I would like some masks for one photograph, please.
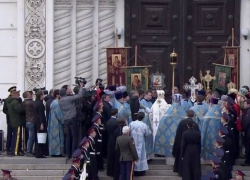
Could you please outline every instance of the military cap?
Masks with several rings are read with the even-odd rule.
[[[126,98],[128,95],[127,91],[124,91],[123,94],[123,98]]]
[[[80,158],[81,154],[81,150],[80,149],[77,149],[73,152],[72,157],[73,158],[77,158],[75,159]]]
[[[123,93],[120,91],[119,91],[115,93],[115,98],[118,100],[123,98]]]
[[[220,164],[221,162],[220,158],[216,156],[213,156],[212,158],[212,162],[215,164]]]
[[[93,132],[95,131],[93,127],[89,127],[91,128],[87,131],[87,135],[89,135]]]
[[[88,138],[84,137],[79,144],[80,146],[84,146],[88,141]]]
[[[215,151],[216,156],[221,157],[225,156],[224,155],[224,151],[220,148],[217,148]]]
[[[225,112],[222,114],[223,120],[224,118],[227,122],[228,121],[230,120],[230,116],[226,113]]]
[[[237,169],[236,174],[243,177],[247,175],[240,170],[238,170]]]
[[[210,98],[210,103],[213,104],[218,104],[219,99],[217,98]]]
[[[74,163],[79,163],[81,159],[80,158],[76,158],[71,161]]]
[[[220,134],[227,135],[229,133],[227,128],[225,126],[221,126],[220,130],[218,130],[222,133]]]
[[[207,176],[210,178],[208,179],[212,179],[215,178],[215,174],[211,171],[207,171]]]
[[[4,169],[2,169],[2,173],[5,174],[10,174],[12,171]]]
[[[8,91],[9,92],[10,92],[16,89],[18,87],[15,86],[13,86],[9,88]]]
[[[102,101],[100,99],[95,105],[93,109],[94,111],[98,111],[101,105]]]
[[[198,90],[197,95],[205,96],[206,94],[206,92],[202,90],[203,91],[199,91]]]
[[[98,114],[97,114],[93,117],[92,122],[94,123],[100,119],[102,117]]]
[[[218,136],[216,138],[216,142],[219,143],[224,143],[225,141],[222,137]]]
[[[71,176],[73,176],[69,173],[68,173],[61,179],[64,180],[71,180]]]

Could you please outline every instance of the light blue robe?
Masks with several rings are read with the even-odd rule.
[[[146,148],[146,152],[147,156],[151,155],[153,152],[153,134],[151,133],[150,135],[145,138]],[[145,113],[145,118],[144,116],[143,122],[148,126],[151,131],[152,132],[153,132],[152,125],[149,118],[149,113],[148,113],[144,110],[140,109],[142,110],[139,110]],[[143,99],[140,101],[140,105],[144,107],[144,108],[146,107],[150,109],[151,109],[152,105],[152,102],[150,101],[148,101],[144,99]]]
[[[222,117],[220,105],[212,105],[212,106],[208,111],[204,117],[203,120],[203,122],[201,130],[201,134],[202,152],[202,156],[204,159],[211,160],[212,157],[215,150],[215,140],[218,135],[219,130],[222,125],[221,122],[221,117]]]
[[[120,103],[116,98],[113,98],[113,102],[112,102],[113,104],[112,108],[116,108],[118,109],[118,113],[117,118],[118,119],[121,117],[123,117],[127,119],[129,118],[129,113],[125,107],[124,104]],[[127,121],[126,124],[128,123]]]
[[[132,121],[131,113],[130,104],[129,103],[125,101],[124,104],[123,104],[129,116],[127,120],[128,124],[129,125]]]
[[[205,104],[203,104],[199,105],[197,104],[195,105],[189,109],[192,110],[193,110],[195,114],[194,120],[198,125],[200,130],[201,130],[203,122],[203,119],[205,115],[208,111],[208,106]]]
[[[180,121],[187,118],[186,113],[186,112],[182,106],[181,107],[180,103],[173,103],[161,119],[159,125],[156,135],[155,139],[154,152],[155,154],[164,155],[168,157],[173,157],[172,155],[172,151],[178,125]]]
[[[189,100],[183,100],[182,98],[181,102],[181,106],[185,109],[183,110],[188,111],[192,106],[193,108],[193,106],[192,102],[188,99]]]
[[[64,139],[63,120],[63,115],[57,100],[53,100],[50,107],[51,110],[50,111],[48,121],[48,139],[49,151],[49,155],[63,155],[64,153]]]
[[[131,122],[129,126],[130,130],[130,135],[133,137],[135,144],[139,160],[136,163],[135,161],[134,171],[143,171],[148,170],[148,165],[146,156],[145,143],[145,137],[151,134],[153,134],[152,133],[149,128],[144,122],[136,120],[136,121]]]

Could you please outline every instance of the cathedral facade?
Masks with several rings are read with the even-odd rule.
[[[107,81],[106,48],[115,46],[115,32],[117,28],[124,30],[118,42],[118,47],[132,47],[128,57],[132,57],[134,53],[134,48],[137,44],[140,56],[154,67],[152,73],[156,71],[166,74],[166,85],[171,84],[171,67],[168,61],[170,53],[174,47],[180,56],[177,71],[177,79],[184,83],[183,76],[191,76],[193,71],[197,75],[200,69],[205,70],[210,67],[202,64],[220,61],[223,53],[220,49],[224,42],[230,41],[231,29],[234,28],[236,40],[241,47],[240,52],[240,85],[249,85],[250,73],[249,69],[250,65],[250,38],[245,39],[241,34],[241,30],[250,28],[250,0],[178,0],[60,0],[0,0],[0,88],[0,98],[6,98],[8,94],[7,88],[15,84],[20,91],[30,90],[37,87],[58,88],[65,84],[73,85],[75,76],[87,78],[88,86],[93,85],[97,77],[102,78],[105,85]],[[5,117],[0,111],[1,127],[5,126]]]

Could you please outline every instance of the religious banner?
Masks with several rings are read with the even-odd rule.
[[[126,67],[127,59],[127,49],[131,47],[121,47],[119,48],[106,48],[107,62],[107,83],[108,85],[112,85],[121,86],[126,84],[126,73],[124,67]]]
[[[230,83],[231,79],[231,66],[229,66],[218,64],[213,63],[215,66],[215,74],[213,74],[217,77],[213,82],[213,86],[214,90],[215,88],[220,90],[224,92],[227,92],[227,84]]]
[[[156,73],[152,73],[150,76],[151,81],[150,86],[152,89],[156,89],[157,90],[163,89],[165,86],[165,82],[164,84],[165,75],[161,73],[160,73],[157,71]]]
[[[225,51],[224,64],[224,65],[232,67],[231,68],[231,80],[233,83],[234,81],[237,86],[238,86],[239,82],[239,73],[238,75],[239,69],[239,48],[238,46],[234,46],[230,47],[231,46],[226,46],[224,47],[223,47]]]
[[[128,92],[132,90],[144,90],[142,91],[148,90],[148,83],[149,69],[147,67],[143,66],[135,66],[137,67],[130,66],[132,67],[128,67],[124,70],[126,70],[126,84],[127,90]]]

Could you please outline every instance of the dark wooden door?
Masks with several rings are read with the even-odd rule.
[[[150,73],[154,73],[157,71],[166,75],[165,83],[170,90],[172,83],[172,68],[169,63],[169,55],[174,48],[178,55],[178,65],[176,69],[176,84],[182,87],[183,84],[188,81],[191,76],[195,76],[199,81],[199,73],[201,69],[205,74],[205,70],[210,70],[213,75],[214,67],[211,63],[222,63],[224,51],[221,48],[227,40],[231,38],[231,31],[233,27],[235,30],[236,39],[239,40],[240,14],[240,0],[125,0],[125,25],[126,45],[132,47],[129,53],[130,58],[135,53],[134,48],[137,44],[138,50],[138,55],[142,57],[138,59],[138,65],[147,65],[147,63],[153,66],[150,70]],[[129,65],[134,65],[133,59]]]

